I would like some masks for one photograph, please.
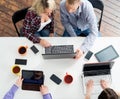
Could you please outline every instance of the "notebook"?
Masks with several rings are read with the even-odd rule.
[[[43,71],[27,70],[22,70],[22,76],[24,79],[22,84],[22,88],[23,90],[27,90],[40,91],[40,86],[44,84],[44,78]]]
[[[111,75],[111,69],[114,63],[115,62],[101,62],[99,63],[90,63],[84,64],[83,71],[82,79],[83,83],[83,86],[84,94],[86,94],[86,85],[88,81],[89,79],[90,81],[90,79],[94,81],[93,92],[92,93],[94,94],[99,93],[103,90],[102,89],[100,85],[100,80],[105,80],[109,82],[111,85],[112,80]]]
[[[74,51],[74,46],[72,45],[55,45],[57,46],[52,46],[44,49],[44,53],[42,55],[44,59],[53,59],[66,58],[74,58],[76,54]]]
[[[109,46],[103,49],[96,53],[95,52],[95,56],[99,62],[100,62],[113,61],[111,60],[118,58],[116,57],[120,57],[119,56],[117,52],[112,45]]]

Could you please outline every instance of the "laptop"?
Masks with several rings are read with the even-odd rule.
[[[84,94],[86,94],[86,85],[88,81],[89,79],[90,81],[90,79],[94,81],[93,89],[92,94],[100,93],[102,90],[101,86],[100,85],[100,80],[105,80],[109,82],[111,84],[112,81],[111,76],[111,69],[114,63],[115,62],[102,62],[98,63],[90,63],[84,64],[83,71],[82,79],[83,83],[83,86]]]
[[[40,91],[40,86],[44,84],[44,76],[42,71],[28,70],[22,70],[22,78],[24,78],[22,85],[22,89],[25,90],[39,91]]]
[[[118,58],[119,56],[117,52],[112,45],[109,46],[103,49],[96,53],[95,52],[95,56],[99,62],[112,61],[114,59]]]
[[[43,54],[42,55],[44,59],[54,59],[67,58],[74,58],[76,54],[74,51],[74,46],[72,45],[54,45],[56,46],[51,46],[47,48],[45,48]]]

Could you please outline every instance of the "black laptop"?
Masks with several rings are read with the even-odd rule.
[[[74,58],[76,54],[74,51],[74,46],[72,45],[58,45],[54,46],[51,46],[47,48],[44,49],[44,53],[42,55],[44,59],[54,59],[67,58]]]
[[[22,78],[24,78],[22,85],[22,89],[25,90],[39,91],[40,91],[40,86],[44,84],[44,78],[43,71],[27,70],[22,70]]]

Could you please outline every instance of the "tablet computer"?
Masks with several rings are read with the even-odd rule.
[[[29,70],[22,70],[22,78],[24,79],[22,85],[22,89],[25,90],[39,91],[40,91],[40,86],[44,84],[44,78],[43,71]]]
[[[120,56],[118,54],[112,45],[109,46],[103,49],[96,53],[95,52],[95,56],[99,62],[103,62],[110,61],[117,58],[118,57]]]

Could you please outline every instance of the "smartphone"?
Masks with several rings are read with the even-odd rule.
[[[40,51],[36,48],[37,47],[33,45],[30,49],[32,50],[34,54],[38,53]]]
[[[28,64],[27,63],[27,59],[15,59],[15,64],[24,65]]]
[[[93,54],[94,53],[90,51],[89,50],[85,56],[85,59],[89,60],[92,56]]]
[[[61,79],[54,74],[52,74],[50,78],[51,80],[57,84],[59,84],[63,81]]]

